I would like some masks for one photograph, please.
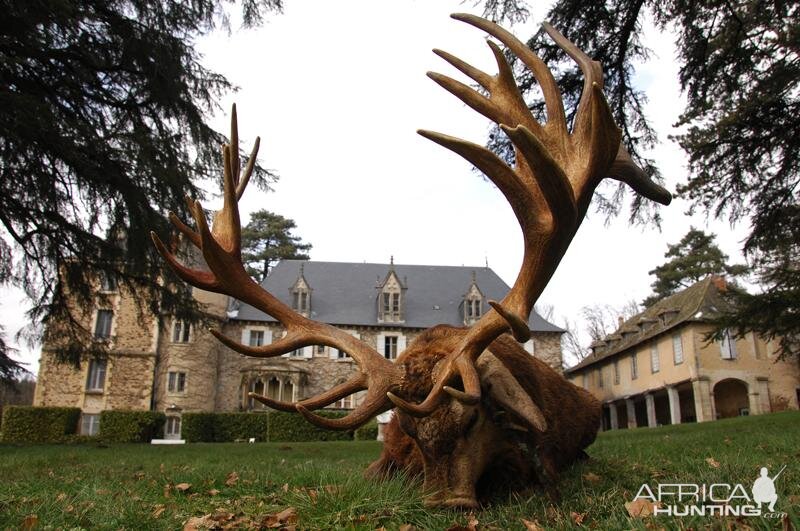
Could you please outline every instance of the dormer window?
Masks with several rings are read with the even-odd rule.
[[[464,297],[463,310],[463,320],[465,325],[470,325],[477,321],[482,316],[482,307],[483,295],[477,285],[475,272],[473,270],[471,283]]]
[[[298,277],[294,284],[290,290],[291,293],[292,309],[306,317],[310,315],[311,311],[311,288],[304,276],[304,264],[301,263]]]
[[[391,261],[389,271],[383,282],[378,284],[377,288],[380,290],[378,296],[378,322],[385,323],[405,322],[405,303],[404,299],[406,288],[405,283],[401,282],[394,268],[393,260]]]

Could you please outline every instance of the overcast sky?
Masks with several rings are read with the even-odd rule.
[[[490,123],[424,76],[429,69],[464,79],[430,50],[441,48],[493,74],[496,68],[481,31],[449,18],[449,13],[463,11],[481,13],[470,2],[398,0],[394,1],[296,0],[286,2],[285,14],[270,16],[261,29],[217,33],[197,43],[207,66],[227,76],[240,89],[221,100],[223,110],[212,121],[218,130],[226,131],[230,103],[237,102],[242,148],[248,152],[256,136],[261,136],[260,162],[281,174],[273,192],[265,193],[252,186],[242,199],[243,224],[251,211],[265,208],[297,221],[297,234],[313,245],[311,260],[387,263],[392,255],[396,263],[483,266],[486,262],[511,286],[522,259],[522,235],[511,210],[499,191],[474,172],[465,160],[415,134],[417,128],[431,129],[483,144]],[[667,243],[677,242],[692,225],[717,233],[719,246],[735,260],[741,260],[738,250],[746,228],[708,221],[704,215],[687,216],[688,203],[678,200],[662,210],[662,230],[629,226],[625,215],[606,224],[603,215],[590,212],[539,302],[554,306],[557,325],[564,316],[577,321],[582,306],[607,303],[620,306],[630,299],[641,300],[650,293],[648,271],[662,262]],[[660,134],[660,145],[652,154],[665,176],[668,190],[685,179],[686,157],[668,137],[683,105],[678,86],[672,36],[652,31],[644,42],[656,51],[649,63],[639,66],[636,82],[649,96],[647,114]],[[0,318],[10,336],[25,323],[19,293],[3,289]],[[538,4],[530,21],[509,28],[524,41],[536,31],[546,9]],[[37,370],[38,351],[21,346],[20,358]]]

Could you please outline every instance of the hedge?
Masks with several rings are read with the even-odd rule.
[[[161,438],[166,418],[165,414],[160,412],[146,411],[112,410],[105,410],[100,413],[99,436],[104,442],[121,443],[150,442],[153,438]]]
[[[262,413],[186,413],[182,415],[182,437],[189,442],[226,442],[254,438],[260,442],[288,442],[313,441],[353,440],[353,432],[338,432],[321,429],[309,423],[297,414],[271,411]],[[316,413],[329,418],[340,418],[347,413],[336,411],[322,411]]]
[[[76,433],[81,412],[80,408],[19,406],[9,406],[3,410],[2,423],[2,431],[0,435],[0,442],[9,443],[55,443],[64,442],[69,435]]]
[[[354,435],[354,440],[376,440],[378,435],[378,424],[377,419],[372,419],[372,420],[355,430]]]

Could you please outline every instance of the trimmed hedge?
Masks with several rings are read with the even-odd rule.
[[[372,420],[355,430],[354,435],[354,440],[376,440],[378,435],[378,424],[377,419],[373,418]]]
[[[189,442],[230,442],[239,439],[255,438],[258,442],[289,442],[314,441],[353,440],[353,432],[336,432],[317,428],[295,413],[271,411],[262,413],[186,413],[182,415],[182,437]],[[318,411],[319,415],[330,418],[340,418],[347,413],[338,411]]]
[[[76,433],[81,412],[80,408],[21,406],[9,406],[3,410],[2,425],[2,431],[0,435],[0,442],[9,443],[57,443],[64,442],[69,435]]]
[[[100,412],[99,436],[104,442],[119,443],[149,442],[154,438],[158,438],[162,435],[166,418],[165,413],[149,411],[108,410]]]

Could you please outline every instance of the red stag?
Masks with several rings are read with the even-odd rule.
[[[526,323],[534,304],[554,272],[583,219],[596,186],[607,176],[624,182],[645,197],[668,205],[671,195],[650,180],[628,155],[603,94],[602,68],[547,23],[543,29],[579,65],[586,79],[571,133],[568,128],[562,98],[553,77],[543,61],[514,36],[493,23],[471,15],[457,14],[452,17],[476,27],[498,39],[532,71],[544,93],[547,121],[539,124],[524,102],[502,50],[494,41],[488,41],[499,70],[494,77],[441,50],[434,52],[482,87],[481,92],[446,76],[430,72],[429,77],[477,111],[498,124],[515,146],[515,164],[513,169],[485,147],[436,132],[418,131],[421,135],[457,153],[485,173],[508,199],[524,235],[524,257],[519,274],[510,292],[471,327],[435,326],[422,334],[392,363],[369,345],[336,328],[298,314],[250,279],[241,262],[240,222],[237,204],[249,179],[259,140],[243,173],[240,167],[235,109],[232,119],[231,144],[223,146],[224,174],[224,203],[209,229],[200,203],[189,203],[198,228],[194,231],[171,214],[170,218],[178,230],[201,250],[210,271],[192,270],[182,265],[154,234],[155,245],[179,276],[196,287],[233,296],[271,315],[284,325],[288,334],[273,344],[257,347],[244,346],[215,331],[214,335],[231,349],[252,357],[275,357],[305,346],[324,345],[346,351],[357,363],[360,371],[350,380],[319,395],[296,403],[282,403],[263,396],[253,396],[274,409],[298,412],[310,422],[331,430],[352,430],[394,406],[398,412],[387,431],[383,455],[367,469],[368,476],[381,477],[398,470],[423,474],[427,504],[441,506],[476,507],[481,493],[491,492],[497,485],[514,488],[540,482],[552,492],[558,470],[575,461],[595,438],[602,413],[598,401],[519,347],[531,335]],[[323,418],[312,412],[359,391],[367,391],[364,399],[354,411],[342,419]]]

